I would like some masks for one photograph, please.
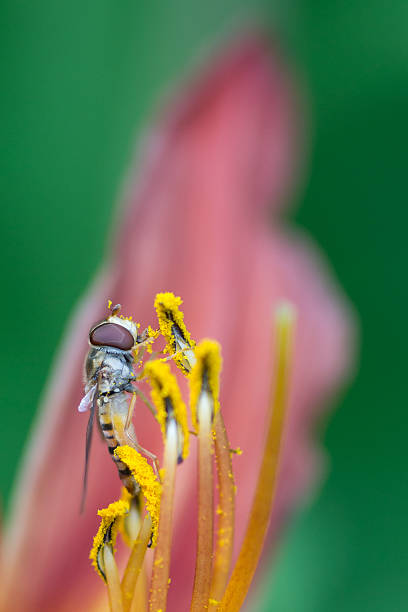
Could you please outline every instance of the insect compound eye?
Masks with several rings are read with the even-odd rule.
[[[96,346],[107,346],[120,349],[126,351],[131,350],[134,344],[134,339],[132,334],[124,327],[118,324],[112,323],[102,323],[91,330],[89,338],[91,345]]]

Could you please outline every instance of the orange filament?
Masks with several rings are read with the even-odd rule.
[[[150,594],[149,611],[154,612],[160,611],[165,612],[167,603],[167,593],[169,585],[169,573],[172,537],[173,509],[175,478],[177,463],[178,449],[177,438],[177,424],[173,419],[168,422],[164,454],[164,475],[162,488],[161,507],[158,530],[157,543],[154,558]]]
[[[234,534],[235,502],[235,488],[232,470],[231,453],[227,434],[220,410],[215,416],[214,422],[215,436],[215,453],[218,479],[219,497],[219,504],[217,509],[218,525],[210,597],[209,611],[216,611],[216,604],[211,602],[220,601],[225,591],[229,575],[233,550]]]
[[[124,612],[129,612],[133,600],[136,595],[135,591],[142,568],[144,559],[148,544],[150,540],[152,532],[152,521],[150,515],[146,514],[143,521],[137,538],[134,543],[124,574],[121,585],[123,600],[123,608]]]
[[[277,366],[275,388],[271,395],[271,410],[267,436],[260,470],[253,502],[244,540],[235,566],[224,596],[218,608],[218,612],[237,612],[241,609],[254,575],[262,550],[275,497],[279,458],[283,429],[285,411],[287,400],[288,377],[291,360],[291,351],[294,317],[293,309],[288,305],[283,305],[277,309],[275,322]]]
[[[131,607],[130,612],[147,612],[147,578],[146,573],[143,568],[137,581],[136,588]]]
[[[212,570],[213,544],[213,473],[212,423],[211,419],[212,411],[212,404],[207,393],[202,393],[198,405],[198,518],[197,551],[194,585],[191,607],[191,612],[198,612],[207,609],[210,593]]]

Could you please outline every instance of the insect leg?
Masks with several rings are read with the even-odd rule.
[[[135,381],[133,381],[126,385],[123,390],[134,395],[137,395],[146,405],[152,413],[155,418],[157,414],[156,409],[142,390],[137,387],[132,387],[132,384],[135,384]],[[131,417],[133,413],[135,400],[133,396],[132,400],[130,405],[125,427],[129,427]]]
[[[124,433],[135,449],[150,459],[151,459],[156,476],[160,479],[157,460],[157,456],[152,453],[140,445],[136,438],[134,431],[132,427],[131,419],[133,412],[136,400],[136,396],[137,392],[135,390],[130,403],[127,417],[124,429]]]
[[[160,476],[159,474],[158,461],[157,456],[152,453],[143,447],[138,443],[136,443],[136,448],[139,452],[147,457],[152,460],[153,467],[155,474],[160,482],[161,482]]]
[[[136,365],[141,362],[145,353],[146,347],[144,346],[139,347],[141,348],[137,347],[135,350],[135,365]],[[136,352],[137,349],[137,354]]]
[[[156,475],[160,481],[157,456],[152,453],[140,445],[136,439],[133,432],[125,429],[125,434],[131,443],[133,448],[151,460],[153,464],[153,468]]]
[[[172,360],[176,357],[181,355],[185,358],[182,361],[183,366],[185,367],[187,371],[190,371],[192,366],[195,361],[192,362],[192,359],[190,355],[190,360],[188,353],[193,353],[191,347],[187,346],[186,347],[179,349],[178,350],[162,360],[166,362]]]
[[[140,397],[140,398],[150,410],[155,418],[157,414],[157,410],[144,393],[144,392],[139,389],[140,388],[135,387],[134,389],[134,393]]]
[[[126,435],[129,430],[131,425],[131,421],[133,414],[136,401],[136,393],[134,390],[131,401],[128,408],[128,413],[126,419],[124,428],[125,430]]]

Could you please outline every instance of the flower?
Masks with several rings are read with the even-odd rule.
[[[96,610],[106,596],[87,559],[88,544],[97,527],[94,509],[108,505],[117,493],[117,476],[103,445],[94,444],[90,468],[87,510],[83,517],[78,515],[83,457],[84,425],[76,413],[82,390],[82,365],[89,327],[102,315],[107,296],[115,297],[142,324],[152,323],[154,294],[167,288],[184,297],[187,326],[196,338],[211,336],[222,344],[224,364],[220,401],[232,446],[239,445],[244,454],[235,461],[237,543],[242,540],[261,457],[259,439],[264,430],[271,368],[269,328],[271,306],[283,297],[297,305],[298,319],[289,410],[275,505],[271,523],[270,542],[276,538],[282,523],[322,464],[311,435],[313,424],[348,366],[351,335],[349,309],[310,241],[284,226],[279,216],[293,182],[298,142],[295,88],[276,49],[272,50],[263,38],[256,35],[241,38],[207,63],[166,108],[146,143],[137,176],[130,182],[112,255],[72,317],[30,442],[12,506],[4,546],[3,595],[16,611]],[[190,510],[194,477],[193,461],[179,467],[175,517],[169,610],[187,610],[194,573],[194,553],[185,549],[184,541],[194,535],[196,517]],[[140,439],[153,450],[160,448],[161,433],[151,417],[140,408],[135,416]]]
[[[232,573],[231,565],[234,540],[236,487],[234,482],[231,449],[220,409],[219,394],[222,359],[220,345],[211,339],[204,339],[196,347],[185,325],[179,306],[183,301],[167,291],[156,296],[155,304],[161,331],[167,342],[166,351],[189,379],[191,418],[198,441],[197,462],[197,490],[198,494],[197,539],[194,582],[191,601],[191,611],[238,612],[245,600],[262,551],[275,494],[286,409],[291,361],[295,311],[290,304],[282,304],[276,308],[274,325],[276,334],[276,373],[266,428],[267,433],[254,497],[243,542]],[[164,440],[163,467],[158,475],[138,451],[138,443],[134,441],[134,448],[124,444],[123,433],[135,402],[129,402],[127,412],[123,411],[123,395],[116,395],[114,385],[110,393],[95,390],[102,428],[109,431],[109,445],[113,444],[114,460],[119,459],[119,474],[126,470],[124,498],[99,511],[102,520],[93,542],[90,558],[96,570],[107,586],[111,612],[129,612],[149,608],[149,612],[164,612],[167,608],[172,543],[174,498],[177,464],[188,457],[187,414],[179,386],[167,363],[162,359],[148,360],[136,382],[148,379],[154,404],[149,406],[161,427]],[[107,384],[115,371],[108,363],[112,357],[105,346],[93,346],[93,329],[90,335],[91,348],[87,361],[101,363],[96,376]],[[131,551],[121,580],[115,557],[117,532],[119,527]],[[155,549],[148,597],[146,586],[145,558],[148,545]],[[143,359],[146,340],[137,333],[133,338],[137,343],[134,353],[135,365]],[[116,343],[125,334],[109,327],[107,336]],[[214,508],[214,457],[216,466],[218,490],[216,514]],[[106,322],[101,323],[97,337],[106,336]],[[96,374],[86,367],[87,386]],[[146,502],[144,513],[140,502],[141,494]],[[128,318],[116,324],[128,326]],[[192,545],[191,541],[185,541],[185,549]],[[132,397],[141,392],[137,386]],[[107,320],[111,326],[112,316],[108,316]],[[215,531],[215,513],[218,519]]]

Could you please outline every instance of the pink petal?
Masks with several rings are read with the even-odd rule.
[[[313,247],[298,235],[290,235],[276,224],[267,228],[265,208],[270,204],[276,212],[283,203],[293,177],[296,145],[296,115],[293,86],[277,54],[270,54],[263,40],[252,35],[235,43],[204,70],[198,80],[185,89],[166,113],[147,143],[143,168],[130,187],[125,217],[109,270],[103,271],[71,322],[26,459],[9,534],[6,562],[15,610],[86,610],[102,588],[86,557],[96,525],[95,510],[118,496],[119,482],[106,448],[95,439],[89,481],[86,515],[78,517],[81,484],[86,416],[75,411],[82,394],[82,362],[87,349],[87,332],[91,324],[103,315],[107,298],[123,303],[124,309],[144,326],[154,322],[153,303],[156,292],[170,290],[184,298],[185,320],[194,337],[214,336],[223,347],[222,407],[232,445],[242,447],[244,455],[236,458],[238,543],[242,536],[254,487],[264,426],[271,369],[269,338],[272,306],[280,298],[290,299],[299,310],[291,404],[280,479],[278,501],[272,525],[276,529],[310,481],[319,461],[310,439],[311,428],[325,401],[346,370],[350,341],[348,314],[337,289],[331,284]],[[195,527],[194,460],[189,460],[179,468],[170,610],[187,610],[194,569],[192,542]],[[139,406],[136,416],[142,444],[155,452],[160,450],[160,434],[147,411]],[[14,584],[17,566],[25,587]]]

